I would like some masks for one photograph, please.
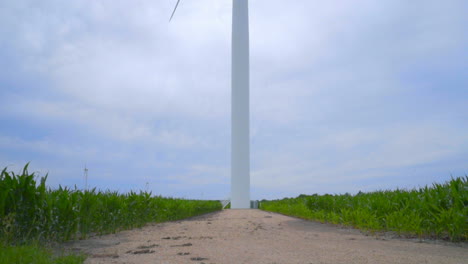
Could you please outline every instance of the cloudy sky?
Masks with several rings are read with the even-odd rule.
[[[19,171],[26,162],[31,162],[30,169],[42,175],[49,173],[48,184],[53,187],[60,185],[84,187],[83,168],[89,168],[89,186],[120,191],[147,190],[166,196],[211,199],[228,198],[230,186],[230,68],[231,0],[182,0],[172,23],[167,22],[177,0],[68,0],[0,0],[0,166]],[[251,68],[251,169],[252,199],[268,199],[316,193],[340,193],[397,188],[414,188],[468,174],[468,67],[467,0],[334,0],[322,1],[300,0],[250,0]]]

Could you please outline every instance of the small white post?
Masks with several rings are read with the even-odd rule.
[[[84,173],[85,183],[85,191],[88,190],[88,169],[85,163]]]

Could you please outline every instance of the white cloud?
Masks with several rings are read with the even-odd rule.
[[[229,176],[228,168],[210,165],[202,164],[197,164],[189,166],[187,173],[180,174],[167,177],[167,179],[174,180],[181,184],[193,186],[198,186],[218,184],[227,184],[229,181]]]
[[[427,166],[464,155],[468,140],[461,131],[466,131],[463,113],[468,110],[462,101],[466,79],[455,75],[463,65],[466,19],[463,12],[464,1],[330,1],[324,2],[302,1],[250,1],[251,23],[251,78],[252,180],[254,187],[282,193],[307,192],[311,190],[346,190],[342,182],[358,184],[373,179],[391,179],[397,170],[415,166]],[[130,167],[144,179],[156,171],[162,179],[172,179],[180,183],[206,185],[212,183],[224,186],[228,177],[230,98],[230,51],[231,1],[182,1],[173,22],[167,23],[175,1],[106,2],[58,1],[21,1],[0,3],[1,54],[8,58],[8,71],[19,72],[14,77],[0,76],[9,85],[1,90],[0,118],[17,119],[33,127],[54,128],[65,126],[75,129],[78,138],[93,138],[76,143],[51,137],[23,138],[9,130],[0,130],[0,143],[9,148],[63,156],[72,159],[84,156],[119,162],[129,157]],[[114,176],[124,183],[121,171],[100,169],[103,181]],[[189,187],[161,183],[169,189],[189,191]],[[456,70],[450,75],[443,72],[448,68]],[[452,82],[451,88],[439,85]],[[108,146],[120,146],[117,150]]]
[[[341,182],[342,184],[364,182],[369,180],[395,176],[393,172],[398,169],[422,166],[423,167],[466,154],[468,138],[465,134],[457,129],[438,124],[420,122],[415,124],[402,124],[396,127],[370,128],[359,128],[355,130],[337,131],[331,134],[321,134],[306,141],[302,139],[296,140],[291,138],[275,144],[278,145],[272,149],[254,152],[253,158],[255,165],[252,172],[253,185],[258,188],[275,189],[281,186],[286,190],[294,190],[301,193],[312,192],[323,192],[322,188],[327,185],[328,188]],[[379,188],[387,188],[388,184],[383,181]],[[339,190],[346,190],[342,185]]]
[[[12,116],[32,117],[38,120],[57,122],[64,122],[65,125],[74,123],[99,135],[107,138],[116,140],[126,143],[133,143],[149,145],[162,146],[173,148],[193,148],[204,149],[210,147],[202,137],[192,133],[188,133],[180,128],[165,128],[163,124],[158,126],[158,121],[150,118],[147,116],[140,117],[134,112],[127,113],[123,112],[117,112],[113,109],[99,108],[74,102],[55,102],[36,100],[23,100],[7,110]],[[64,153],[67,147],[63,146]],[[27,146],[26,141],[23,145]]]

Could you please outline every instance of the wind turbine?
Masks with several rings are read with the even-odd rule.
[[[231,208],[236,209],[246,209],[250,208],[250,155],[249,132],[249,31],[248,6],[248,0],[233,0],[232,19],[232,40],[231,91]],[[178,0],[170,18],[171,21],[181,0]]]

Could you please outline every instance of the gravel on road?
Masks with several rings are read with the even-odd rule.
[[[377,263],[381,264],[390,263],[445,263],[468,264],[468,243],[449,243],[441,241],[422,241],[369,235],[354,229],[308,221],[273,213],[253,209],[251,210],[225,210],[184,220],[157,224],[149,224],[142,228],[67,243],[67,248],[88,254],[87,264],[133,263],[138,264],[171,264],[175,263],[206,264],[238,264],[242,263],[269,264],[292,264],[296,263],[307,264],[343,263],[350,264]]]

